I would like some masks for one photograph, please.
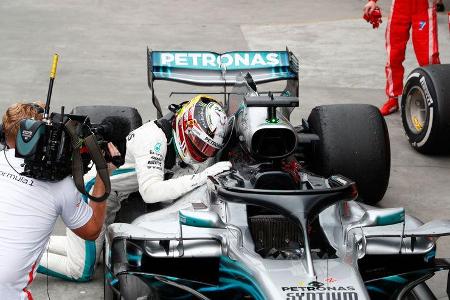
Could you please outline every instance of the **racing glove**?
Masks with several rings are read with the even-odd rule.
[[[377,7],[368,15],[364,15],[363,18],[369,23],[373,26],[373,29],[377,29],[380,25],[382,22],[382,16],[381,11],[379,7]]]
[[[207,168],[203,171],[199,173],[191,175],[186,175],[168,180],[163,180],[160,173],[151,172],[149,173],[147,168],[144,169],[148,172],[139,185],[139,190],[145,202],[150,203],[162,202],[176,199],[186,194],[196,188],[201,186],[206,183],[208,176],[214,176],[230,169],[231,167],[231,163],[227,161],[217,163]],[[139,172],[138,177],[139,179]]]
[[[211,176],[215,176],[226,171],[230,170],[232,166],[231,162],[227,161],[224,161],[216,163],[215,164],[207,168],[203,171],[199,173],[194,175],[192,181],[195,187],[201,186],[202,185],[206,183],[208,177]]]

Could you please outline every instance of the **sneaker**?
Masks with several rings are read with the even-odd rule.
[[[437,12],[443,12],[445,11],[445,7],[443,3],[438,3],[437,2],[436,7]]]
[[[394,97],[396,98],[389,98],[380,109],[381,114],[384,116],[391,114],[399,110],[398,98]]]

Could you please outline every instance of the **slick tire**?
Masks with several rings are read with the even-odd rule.
[[[419,152],[425,154],[441,154],[450,152],[450,65],[432,65],[425,67],[418,68],[412,71],[407,80],[403,93],[401,103],[401,113],[403,126],[406,134],[412,147]]]
[[[378,109],[374,106],[362,104],[345,104],[341,105],[332,105],[320,106],[313,109],[308,119],[311,131],[319,136],[320,140],[314,145],[311,160],[311,171],[326,177],[336,174],[341,174],[356,182],[359,194],[358,200],[368,204],[375,204],[383,198],[389,182],[390,170],[390,145],[388,132],[386,124]]]

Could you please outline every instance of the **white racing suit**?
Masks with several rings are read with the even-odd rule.
[[[229,168],[219,164],[206,169],[211,164],[210,160],[195,167],[180,167],[179,161],[169,170],[165,170],[164,163],[168,147],[174,147],[172,140],[168,142],[164,132],[153,122],[148,122],[129,134],[127,138],[127,150],[124,165],[112,173],[111,180],[112,191],[107,201],[107,214],[105,224],[100,235],[96,241],[85,241],[66,228],[66,236],[51,236],[47,249],[41,260],[38,272],[73,281],[88,281],[92,278],[95,266],[99,259],[103,244],[106,227],[113,222],[121,201],[128,198],[129,194],[138,190],[146,203],[166,202],[170,203],[188,193],[187,198],[178,200],[162,211],[173,211],[184,207],[191,201],[198,200],[188,196],[194,194],[189,192],[204,184],[208,176],[217,174]],[[90,189],[95,181],[95,171],[86,175],[86,190]],[[171,179],[164,180],[165,173],[173,175]]]

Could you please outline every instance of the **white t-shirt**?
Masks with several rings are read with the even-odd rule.
[[[0,294],[2,299],[26,299],[32,296],[26,288],[34,278],[38,263],[54,227],[56,221],[59,215],[68,228],[73,229],[80,228],[88,222],[92,215],[92,209],[82,199],[81,195],[77,190],[72,179],[68,177],[58,182],[45,182],[22,176],[18,173],[22,172],[23,160],[15,157],[15,153],[12,149],[0,152],[0,283]]]

